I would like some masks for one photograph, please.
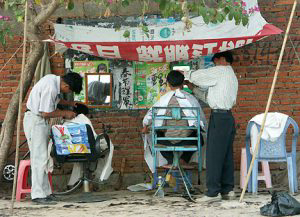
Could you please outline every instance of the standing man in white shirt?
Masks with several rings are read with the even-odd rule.
[[[230,51],[227,51],[215,54],[211,59],[215,63],[215,67],[195,71],[191,73],[187,73],[186,78],[191,82],[187,82],[188,87],[192,90],[195,95],[199,95],[200,90],[207,90],[207,94],[201,94],[201,96],[205,96],[205,99],[211,109],[211,115],[209,120],[206,157],[206,183],[208,191],[206,192],[204,197],[200,198],[199,201],[210,201],[222,199],[232,199],[234,196],[234,172],[233,149],[233,144],[235,133],[235,121],[231,111],[232,107],[235,105],[238,91],[238,81],[231,65],[233,62],[233,57]]]
[[[61,77],[51,74],[45,76],[35,84],[31,91],[26,105],[27,109],[24,116],[23,125],[30,151],[31,169],[31,178],[32,182],[31,195],[32,201],[38,204],[56,204],[55,198],[52,194],[48,178],[48,170],[47,166],[48,156],[48,144],[50,129],[48,122],[50,118],[62,117],[70,119],[75,117],[75,113],[70,110],[61,110],[57,109],[57,105],[59,104],[71,106],[76,106],[76,102],[67,101],[59,98],[59,93],[68,93],[72,92],[79,93],[82,89],[82,77],[77,73],[69,73]]]

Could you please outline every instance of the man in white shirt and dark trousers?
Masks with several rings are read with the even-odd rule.
[[[215,67],[195,71],[191,73],[187,73],[185,78],[190,81],[186,83],[195,95],[205,96],[206,101],[211,109],[211,114],[208,129],[206,157],[206,183],[208,191],[205,192],[205,196],[199,199],[199,201],[208,202],[215,200],[226,199],[234,199],[234,172],[233,149],[233,144],[235,133],[235,121],[231,111],[236,102],[238,87],[238,80],[231,66],[234,58],[229,50],[224,52],[215,54],[211,60],[215,63]],[[207,90],[206,94],[203,94],[203,90]]]
[[[24,117],[23,124],[25,135],[27,139],[30,151],[31,169],[31,182],[32,180],[31,195],[32,201],[38,204],[48,204],[46,205],[56,204],[55,198],[52,194],[48,178],[48,169],[47,165],[48,157],[48,144],[50,129],[48,122],[50,118],[62,117],[70,119],[75,117],[75,113],[70,110],[61,110],[57,109],[57,105],[60,104],[70,106],[76,106],[76,102],[67,101],[59,98],[59,93],[69,93],[73,92],[78,93],[82,90],[82,77],[77,73],[69,73],[61,77],[52,74],[50,75],[46,75],[35,84],[31,91],[26,105],[27,109]]]

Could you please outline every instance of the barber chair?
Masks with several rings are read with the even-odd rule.
[[[200,132],[201,134],[200,119],[200,109],[197,107],[152,107],[152,129],[151,133],[152,139],[152,150],[154,169],[154,175],[153,173],[154,180],[153,187],[157,186],[156,185],[157,179],[157,152],[164,151],[173,152],[173,161],[171,167],[165,176],[168,177],[174,170],[178,170],[188,196],[189,200],[194,201],[190,193],[190,189],[194,190],[192,184],[189,180],[186,173],[183,168],[180,164],[180,153],[188,151],[196,151],[198,154],[198,183],[200,186],[200,176],[202,169],[202,150]],[[197,132],[197,135],[192,137],[170,137],[160,136],[158,132],[166,130],[168,129],[177,130],[193,130]],[[176,140],[184,141],[187,140],[192,140],[195,145],[175,146],[171,146],[161,145],[160,142],[164,140],[169,140],[167,141]],[[195,126],[176,126],[166,125],[166,119],[167,120],[181,120],[194,121],[198,124]],[[163,179],[163,183],[156,191],[154,196],[156,196],[160,189],[164,186],[166,179]],[[171,115],[162,114],[162,110],[169,110]],[[157,122],[161,122],[165,123],[161,126],[157,126]],[[188,112],[189,111],[190,115],[184,115],[184,112]],[[193,115],[190,114],[193,113]]]
[[[83,184],[84,188],[84,192],[89,192],[89,182],[99,183],[93,180],[89,179],[89,167],[90,163],[95,162],[100,158],[104,157],[110,150],[110,142],[109,138],[105,133],[98,135],[96,139],[94,137],[93,132],[89,124],[73,124],[65,125],[53,125],[51,131],[51,135],[53,143],[52,152],[54,157],[59,164],[70,163],[83,163],[83,175],[80,180],[73,188],[68,191],[63,193],[70,193],[76,189]],[[104,150],[101,150],[100,143],[104,139],[107,144],[108,148]]]

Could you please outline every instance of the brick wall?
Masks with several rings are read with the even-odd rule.
[[[239,80],[239,88],[237,104],[233,111],[236,119],[237,131],[236,137],[234,143],[234,155],[236,168],[239,168],[240,156],[240,149],[245,146],[244,141],[246,127],[247,123],[254,115],[264,112],[281,47],[284,34],[276,36],[272,36],[255,43],[239,49],[234,50],[235,58],[234,68]],[[140,131],[142,119],[146,110],[114,111],[104,111],[90,116],[94,127],[99,134],[101,131],[102,122],[112,125],[112,132],[110,135],[115,148],[113,163],[114,169],[119,170],[122,158],[126,158],[126,172],[142,172],[142,167],[146,165],[143,161],[142,150],[143,145],[139,131]],[[297,56],[293,49],[292,44],[288,41],[279,74],[278,80],[270,109],[270,111],[279,111],[288,114],[300,124],[300,100],[298,96],[300,90],[299,86],[300,82],[300,68]],[[22,49],[18,53],[4,69],[0,74],[0,122],[3,121],[8,104],[13,92],[15,91],[20,72],[22,59]],[[293,0],[260,0],[261,13],[269,23],[271,23],[285,31],[292,7]],[[7,61],[20,45],[22,41],[22,37],[16,37],[12,40],[10,40],[6,48],[0,47],[0,68],[2,68]],[[294,18],[290,33],[290,38],[293,42],[297,52],[300,52],[300,24],[299,20],[300,8],[298,7]],[[53,73],[60,75],[64,72],[64,62],[62,58],[56,55],[50,59]],[[26,151],[26,147],[21,149],[21,155]],[[210,111],[206,110],[207,119]],[[51,28],[47,25],[46,30]],[[53,54],[53,46],[51,49]],[[23,135],[21,139],[25,139]]]

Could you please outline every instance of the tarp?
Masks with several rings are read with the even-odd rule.
[[[261,39],[267,36],[281,33],[282,31],[276,27],[267,23],[260,13],[257,0],[244,0],[244,10],[249,16],[249,22],[247,26],[239,25],[235,25],[234,19],[215,24],[205,24],[202,17],[197,17],[191,18],[193,25],[190,31],[184,30],[185,26],[184,22],[174,22],[171,18],[167,22],[157,23],[148,26],[149,32],[149,38],[139,27],[122,27],[120,31],[116,31],[112,28],[84,26],[75,25],[55,24],[55,35],[53,39],[59,45],[93,55],[106,58],[123,59],[131,61],[150,62],[169,62],[196,59],[200,56],[204,56],[223,51],[241,47]],[[130,31],[130,37],[126,39],[123,35],[125,31]]]

